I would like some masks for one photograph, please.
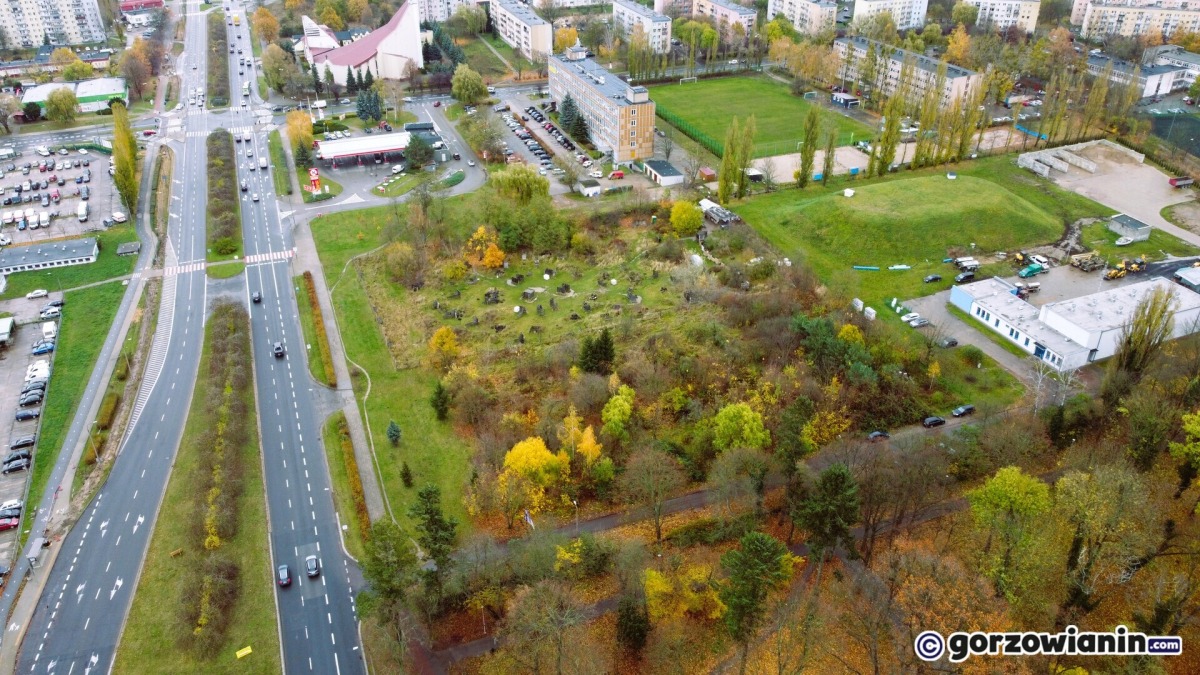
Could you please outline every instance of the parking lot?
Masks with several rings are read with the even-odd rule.
[[[19,298],[0,303],[0,309],[12,313],[16,321],[9,344],[0,349],[0,470],[0,505],[24,501],[30,473],[24,463],[10,464],[6,461],[13,458],[14,453],[27,453],[31,462],[37,448],[42,400],[35,394],[22,405],[23,391],[43,386],[42,397],[53,395],[49,388],[51,378],[49,368],[30,377],[29,368],[36,362],[45,361],[48,367],[52,362],[53,352],[33,355],[35,345],[46,340],[42,324],[52,320],[57,331],[57,319],[43,319],[39,315],[42,310],[63,299],[60,293],[52,293],[40,298]],[[9,568],[17,551],[17,541],[23,520],[12,520],[13,511],[0,509],[0,567]],[[33,437],[33,444],[13,449],[18,439]]]
[[[74,151],[44,155],[36,152],[0,162],[0,229],[11,244],[25,244],[70,236],[77,236],[111,223],[115,211],[120,209],[109,171],[109,157],[92,152]],[[79,207],[86,201],[89,214],[86,221],[79,220]]]

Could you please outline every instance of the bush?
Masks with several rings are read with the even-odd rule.
[[[401,478],[405,488],[413,488],[414,480],[412,472],[406,461],[402,463]]]
[[[356,521],[362,537],[365,541],[369,540],[371,521],[365,501],[365,497],[352,441],[344,414],[338,422],[338,435],[348,482],[355,511]]]
[[[985,353],[978,347],[974,345],[965,345],[959,351],[960,357],[966,365],[973,367],[982,362]]]
[[[121,399],[119,392],[111,391],[105,394],[96,417],[96,424],[99,429],[107,431],[110,427]]]
[[[208,182],[207,229],[209,245],[216,254],[224,256],[235,254],[239,249],[241,239],[240,200],[229,196],[237,193],[236,160],[233,137],[227,130],[219,129],[208,136],[207,143],[207,174]]]
[[[666,534],[665,539],[682,548],[698,545],[713,545],[738,539],[746,533],[754,530],[757,524],[754,514],[745,514],[732,520],[726,521],[710,517],[701,518],[691,523],[682,526]]]
[[[216,240],[213,245],[213,251],[220,255],[230,255],[235,253],[238,249],[237,242],[231,237],[222,237]]]
[[[331,387],[336,386],[336,374],[327,332],[316,291],[315,284],[311,271],[306,271],[303,276],[307,299],[312,309],[313,321],[319,355],[325,367],[326,384]]]

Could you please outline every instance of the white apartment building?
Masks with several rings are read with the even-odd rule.
[[[419,16],[421,22],[443,22],[449,19],[457,10],[461,6],[475,4],[470,0],[417,0],[419,7]]]
[[[1081,36],[1085,38],[1098,38],[1107,35],[1118,35],[1128,37],[1135,37],[1158,31],[1167,39],[1178,30],[1192,32],[1200,30],[1200,3],[1188,0],[1118,0],[1112,1],[1076,0],[1072,13],[1072,21],[1081,8],[1082,12],[1079,22]]]
[[[553,30],[551,24],[542,19],[527,5],[517,0],[494,0],[490,5],[492,22],[496,32],[511,47],[531,60],[538,56],[545,56],[551,53],[553,46]]]
[[[643,30],[649,41],[650,47],[655,53],[662,54],[670,51],[671,28],[672,24],[671,19],[650,9],[634,0],[613,0],[613,20],[614,26],[621,26],[627,36],[632,34],[634,26],[641,25]]]
[[[732,34],[731,32],[734,25],[739,24],[744,28],[744,32],[747,37],[753,34],[757,15],[756,11],[752,8],[741,5],[731,0],[692,0],[692,15],[710,17],[716,26],[725,26],[726,33],[722,36],[728,40]]]
[[[768,0],[766,20],[771,21],[780,15],[784,16],[793,26],[797,33],[805,35],[814,35],[826,29],[833,29],[836,23],[837,5],[831,0]]]
[[[688,15],[692,10],[692,0],[654,0],[653,7],[655,12],[674,18]]]
[[[587,50],[568,50],[567,56],[551,55],[548,60],[549,86],[552,99],[559,105],[569,92],[587,122],[591,141],[597,149],[612,153],[613,164],[627,164],[637,160],[652,157],[654,150],[655,104],[649,98],[646,87],[630,85],[590,59],[582,58]]]
[[[937,74],[942,62],[924,55],[897,48],[856,36],[835,39],[834,49],[844,65],[846,78],[857,82],[864,63],[877,45],[881,52],[883,61],[877,71],[880,75],[876,84],[881,87],[883,96],[891,96],[901,85],[901,74],[905,63],[911,61],[914,67],[910,84],[915,98],[920,99],[936,84]],[[946,63],[945,80],[943,84],[941,105],[946,106],[983,86],[983,74]]]
[[[43,45],[47,39],[51,45],[70,45],[101,42],[107,39],[100,13],[97,0],[8,0],[0,4],[0,29],[3,33],[6,46],[13,48],[33,48]]]
[[[925,24],[928,0],[855,0],[852,21],[856,23],[878,14],[886,12],[890,13],[898,30],[921,29]]]
[[[1040,9],[1040,0],[964,0],[968,5],[975,6],[979,9],[976,25],[985,28],[1005,30],[1014,25],[1023,33],[1030,34],[1035,30]]]

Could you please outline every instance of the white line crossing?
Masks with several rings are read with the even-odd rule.
[[[268,261],[285,260],[292,258],[295,254],[295,248],[282,251],[273,251],[268,253],[254,254],[245,257],[244,262],[249,264]]]
[[[191,272],[206,270],[206,262],[201,261],[179,265],[167,266],[163,268],[163,277],[170,277]]]

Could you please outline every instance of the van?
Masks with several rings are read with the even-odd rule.
[[[967,271],[956,275],[954,279],[956,283],[963,283],[967,281],[971,281],[975,279],[975,275],[974,271]]]
[[[61,310],[59,307],[51,306],[43,309],[40,314],[40,319],[49,319],[61,317]]]
[[[41,326],[43,339],[52,340],[56,338],[57,334],[57,324],[53,321],[44,321]]]
[[[77,208],[77,215],[79,222],[85,222],[88,220],[89,212],[89,205],[85,202],[81,202]]]
[[[609,178],[614,180],[619,179],[624,179],[624,172],[621,170],[614,170],[609,174]]]
[[[48,212],[43,211],[39,213],[39,223],[40,227],[44,228],[48,228],[50,223],[50,217]]]
[[[267,160],[265,156],[260,156],[259,161],[259,167],[263,170],[268,170],[268,164]]]
[[[488,94],[495,94],[497,89],[493,86],[487,86],[486,89]]]

